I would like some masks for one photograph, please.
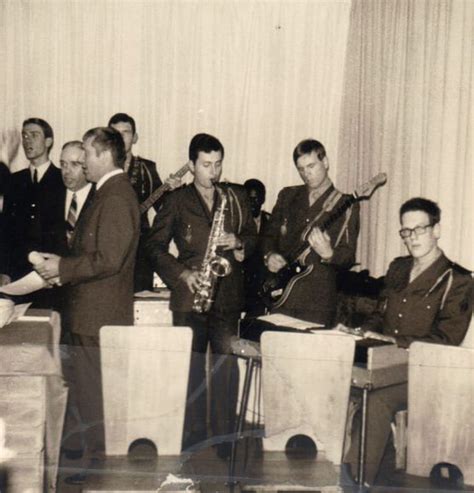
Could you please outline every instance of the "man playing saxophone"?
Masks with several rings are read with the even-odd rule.
[[[153,263],[154,268],[171,290],[170,308],[173,313],[173,325],[178,326],[190,326],[193,331],[193,341],[183,448],[195,445],[207,439],[207,425],[205,355],[209,343],[212,351],[211,402],[210,416],[212,432],[218,455],[226,458],[230,450],[230,443],[224,441],[234,428],[238,374],[230,356],[230,339],[237,333],[238,321],[244,306],[243,275],[242,262],[254,250],[256,239],[256,230],[245,190],[237,185],[219,184],[222,171],[224,148],[218,139],[208,134],[197,134],[190,142],[189,157],[194,178],[192,183],[167,195],[150,231],[146,244],[147,251]],[[169,244],[172,239],[175,243],[179,252],[177,258],[169,252]]]

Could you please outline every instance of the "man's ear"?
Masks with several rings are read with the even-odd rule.
[[[132,140],[132,144],[136,144],[138,140],[138,133],[135,133],[133,136]]]
[[[50,151],[53,145],[54,141],[52,137],[48,137],[46,138],[45,139],[45,144],[48,150],[48,152]]]
[[[195,163],[191,160],[189,160],[188,165],[190,171],[194,176],[195,170]]]
[[[329,161],[327,157],[328,156],[325,156],[322,161],[323,164],[326,170],[330,169],[329,168]]]
[[[438,240],[441,236],[441,228],[440,223],[436,223],[433,227],[433,236]]]

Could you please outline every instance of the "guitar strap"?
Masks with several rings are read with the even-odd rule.
[[[335,189],[329,194],[324,203],[321,210],[309,224],[314,225],[319,221],[323,214],[331,212],[338,202],[342,196],[341,192]],[[350,218],[352,214],[352,207],[346,211],[345,215],[345,219],[337,238],[334,245],[334,248],[338,246],[344,234],[348,229],[348,225]],[[304,263],[306,258],[310,251],[308,248],[299,258],[301,263]],[[305,230],[303,236],[306,237],[310,230]]]

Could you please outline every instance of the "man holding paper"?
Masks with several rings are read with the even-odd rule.
[[[79,356],[75,368],[79,407],[82,421],[90,426],[85,432],[85,443],[89,453],[103,452],[104,443],[101,374],[100,367],[99,338],[100,328],[105,325],[133,325],[133,276],[140,221],[137,199],[127,177],[123,172],[125,157],[124,143],[120,133],[110,128],[100,127],[89,130],[83,137],[85,156],[84,170],[87,180],[96,183],[96,192],[90,205],[83,213],[73,235],[70,255],[63,257],[43,252],[45,261],[34,266],[38,273],[48,281],[58,277],[61,285],[69,285],[65,302],[64,321],[71,330],[76,351]],[[82,484],[85,480],[85,474],[78,474],[69,479],[70,484]]]

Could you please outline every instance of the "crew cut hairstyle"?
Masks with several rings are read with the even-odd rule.
[[[84,143],[87,139],[92,139],[92,146],[95,148],[97,156],[98,155],[105,151],[110,151],[112,156],[115,167],[123,169],[126,158],[125,146],[121,134],[115,129],[108,127],[99,127],[88,130],[84,135],[83,138]]]
[[[131,126],[133,134],[137,133],[136,132],[136,126],[134,118],[129,115],[125,113],[115,113],[110,119],[108,123],[109,128],[110,127],[115,124],[121,123],[121,122],[125,123],[129,123]]]
[[[293,159],[295,166],[298,158],[302,156],[307,154],[311,154],[313,151],[316,152],[317,157],[321,162],[326,156],[326,151],[323,145],[319,141],[312,139],[305,139],[298,144],[295,148],[293,152]]]
[[[211,135],[205,133],[201,133],[194,136],[191,141],[189,147],[189,158],[194,164],[198,157],[199,152],[209,153],[213,151],[218,152],[220,151],[222,155],[222,160],[224,157],[224,148],[220,141],[215,137]]]
[[[22,125],[22,129],[25,125],[30,124],[35,124],[41,127],[42,130],[45,138],[50,138],[54,140],[54,133],[52,128],[49,123],[44,120],[40,118],[33,117],[25,120],[24,121]],[[53,147],[52,143],[48,150],[49,151]]]
[[[416,197],[409,200],[402,204],[400,208],[399,217],[400,215],[400,222],[403,214],[413,211],[421,211],[426,213],[429,217],[430,221],[430,225],[434,225],[440,222],[441,216],[441,210],[437,203],[426,198]]]

